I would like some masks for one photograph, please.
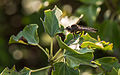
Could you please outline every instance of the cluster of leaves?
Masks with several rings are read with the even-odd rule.
[[[1,74],[2,75],[78,75],[82,73],[83,68],[80,67],[82,66],[89,66],[95,69],[96,71],[95,75],[96,74],[101,75],[119,75],[120,71],[119,68],[120,66],[118,62],[118,59],[114,57],[103,57],[98,59],[94,59],[94,50],[99,49],[106,51],[107,50],[112,51],[113,45],[112,43],[101,41],[99,37],[96,39],[92,38],[87,32],[85,35],[83,31],[81,34],[76,34],[74,38],[73,35],[74,34],[66,34],[65,37],[66,37],[65,40],[61,40],[62,38],[58,35],[62,33],[63,35],[64,31],[63,26],[62,27],[59,23],[62,12],[60,9],[55,6],[56,7],[52,10],[45,10],[44,15],[45,13],[45,17],[44,21],[42,20],[44,27],[45,30],[51,38],[51,46],[50,50],[46,48],[47,49],[42,48],[39,44],[39,39],[37,31],[38,27],[38,25],[36,24],[32,24],[28,25],[16,36],[14,36],[14,35],[10,37],[9,44],[14,43],[22,43],[22,44],[38,46],[48,57],[48,58],[50,65],[47,66],[36,70],[32,70],[27,68],[25,68],[19,72],[16,71],[14,67],[11,69],[5,68]],[[60,47],[60,48],[53,56],[53,38],[56,38],[58,43]]]
[[[120,12],[119,6],[116,5],[119,5],[119,0],[94,0],[90,1],[92,0],[78,0],[83,3],[80,7],[76,10],[75,15],[78,16],[81,14],[82,14],[86,15],[83,18],[83,19],[87,24],[88,26],[92,26],[97,28],[98,30],[99,28],[99,34],[101,37],[103,39],[107,41],[113,42],[114,44],[114,49],[115,49],[119,48],[120,44],[118,41],[120,37],[120,32],[119,19],[118,17],[120,13],[119,10]],[[119,56],[119,55],[120,54],[116,55]]]

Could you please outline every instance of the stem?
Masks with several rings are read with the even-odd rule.
[[[62,50],[61,48],[60,48],[52,59],[53,61],[55,59]]]
[[[51,40],[51,44],[50,55],[52,59],[53,56],[53,37]]]
[[[46,66],[48,67],[39,68],[41,69],[31,70],[31,72],[33,72],[40,71],[46,69],[53,67],[51,66]]]
[[[44,48],[39,45],[37,45],[47,56],[49,59],[49,55]]]
[[[64,57],[65,56],[61,56],[55,60],[53,61],[56,62],[60,59]]]

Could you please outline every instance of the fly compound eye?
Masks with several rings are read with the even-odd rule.
[[[69,25],[67,28],[66,26],[66,30],[71,31],[71,27]]]

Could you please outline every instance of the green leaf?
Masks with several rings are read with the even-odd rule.
[[[75,50],[71,48],[64,43],[59,36],[56,36],[57,41],[61,49],[65,49],[72,52],[77,53],[79,54],[80,53]]]
[[[19,72],[15,69],[15,65],[12,69],[7,68],[6,67],[0,75],[48,75],[49,68],[48,70],[49,66],[48,68],[46,66],[46,69],[41,69],[40,71],[40,69],[36,71],[35,69],[34,71],[26,67],[25,67],[20,71]]]
[[[73,37],[73,34],[68,34],[66,37],[65,42],[68,46],[69,45],[74,42]],[[72,39],[73,41],[71,41]]]
[[[93,50],[86,48],[78,50],[75,50],[71,48],[64,43],[59,36],[55,37],[57,38],[58,43],[60,47],[60,48],[65,49],[66,49],[66,53],[63,55],[65,56],[67,61],[71,67],[80,66],[78,65],[82,63],[83,64],[89,64],[92,59],[93,59],[93,55],[92,52],[95,52]],[[89,52],[89,53],[88,54],[88,52]],[[83,60],[83,58],[84,58],[84,59]],[[78,61],[78,59],[79,59],[79,60]]]
[[[24,68],[19,72],[16,71],[15,67],[11,68],[13,69],[5,68],[1,74],[0,75],[29,75],[29,74],[31,70],[30,69],[25,67],[26,68]]]
[[[75,69],[68,67],[70,66],[66,66],[68,65],[62,62],[58,62],[60,63],[56,63],[54,66],[53,75],[79,75],[79,71],[77,70],[73,70]]]
[[[78,66],[82,64],[86,65],[90,65],[91,61],[92,60],[94,56],[92,52],[92,51],[87,48],[85,49],[78,50],[83,53],[79,53],[79,54],[74,52],[66,51],[64,55],[67,63],[68,63],[69,66],[73,68]],[[81,51],[81,50],[85,50],[86,51]]]
[[[9,44],[16,43],[21,43],[28,44],[23,41],[18,39],[20,39],[23,35],[22,32],[23,31],[19,32],[20,33],[16,36],[13,35],[10,37]]]
[[[29,68],[25,67],[19,72],[20,74],[21,75],[29,75],[31,70]]]
[[[95,49],[109,50],[112,50],[113,46],[113,43],[106,42],[104,41],[100,41],[100,38],[98,36],[98,40],[97,40],[93,38],[87,33],[86,34],[81,36],[82,42],[82,44],[80,39],[81,48],[82,46],[82,48],[89,47]]]
[[[103,46],[105,45],[100,42],[98,42],[92,43],[94,42],[85,41],[87,42],[83,42],[81,45],[82,48],[86,48],[86,47],[95,49],[108,50],[112,50],[113,46],[113,43]]]
[[[55,14],[58,20],[59,21],[60,21],[62,14],[63,14],[61,10],[56,6],[55,6],[53,10],[54,12],[55,10]]]
[[[100,72],[96,71],[96,67],[98,70],[98,66],[94,67],[93,67],[89,65],[81,65],[79,66],[80,74],[81,75],[99,75],[97,74],[102,72],[100,70],[98,71]]]
[[[86,34],[81,36],[81,39],[82,37],[84,41],[89,41],[95,43],[93,42],[97,42],[99,41],[93,38],[87,33]]]
[[[34,24],[30,24],[32,25],[27,25],[23,30],[23,37],[27,40],[29,44],[32,44],[37,45],[39,42],[39,38],[37,33],[38,25]]]
[[[35,71],[37,72],[32,72],[31,75],[48,75],[48,73],[49,69],[43,69],[45,70]]]
[[[105,46],[103,50],[112,50],[113,46],[113,43],[110,44],[106,46]]]
[[[101,5],[102,4],[104,0],[79,0],[84,3],[89,4]]]
[[[54,37],[54,36],[57,32],[59,28],[59,23],[58,19],[59,19],[62,13],[60,10],[60,8],[59,10],[56,6],[53,10],[46,10],[44,11],[45,15],[45,19],[46,20],[42,21],[46,32],[52,37]]]
[[[13,35],[10,37],[9,44],[14,43],[19,43],[26,44],[37,45],[39,42],[39,38],[37,33],[38,25],[34,24],[32,24],[25,26],[26,27],[22,30],[24,31],[22,31],[16,36]],[[25,42],[25,40],[26,40],[26,41]]]
[[[82,48],[84,48],[88,47],[96,49],[96,48],[99,49],[103,49],[103,46],[104,45],[95,43],[87,41],[85,43],[84,41],[81,45]]]
[[[112,70],[113,66],[115,68],[119,68],[120,67],[118,61],[119,60],[114,57],[104,57],[102,58],[96,59],[95,62],[92,62],[102,67],[105,71],[109,71]]]
[[[83,20],[86,22],[88,22],[86,23],[90,26],[92,26],[96,20],[97,17],[100,11],[100,7],[94,6],[95,5],[91,5],[89,6],[79,6],[81,7],[77,9],[76,14],[79,15],[84,14]],[[98,10],[99,10],[99,11],[98,12]]]
[[[116,69],[113,67],[112,71],[111,71],[106,74],[111,75],[119,75],[117,69]]]
[[[65,42],[68,46],[69,45],[76,41],[79,37],[79,35],[77,33],[74,38],[73,34],[69,33],[71,34],[68,34],[65,40]]]
[[[90,52],[94,52],[94,50],[87,48],[81,48],[80,50],[76,50],[80,52],[80,54],[82,54]]]

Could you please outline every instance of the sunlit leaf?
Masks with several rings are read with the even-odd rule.
[[[59,20],[62,13],[60,10],[61,9],[59,9],[55,6],[56,7],[52,10],[46,10],[44,11],[45,17],[44,21],[42,21],[46,32],[52,37],[54,37],[54,36],[57,32],[59,29],[59,23],[58,18]]]
[[[59,21],[60,21],[62,14],[63,14],[61,10],[56,6],[55,6],[53,10],[54,12],[55,10],[55,14],[58,20]]]
[[[82,48],[86,48],[86,47],[95,49],[108,50],[112,50],[113,48],[113,43],[106,45],[102,44],[101,42],[97,42],[93,43],[94,42],[85,41],[87,42],[83,42],[81,45]]]
[[[29,68],[25,67],[19,72],[20,74],[21,75],[29,75],[31,70]]]
[[[87,33],[84,35],[82,35],[80,39],[82,39],[83,42],[82,42],[81,46],[82,48],[89,47],[100,49],[105,50],[112,50],[113,46],[113,43],[108,42],[104,41],[100,41],[100,38],[98,36],[98,40],[97,40],[93,38]]]
[[[68,66],[66,66],[68,65],[62,62],[58,62],[60,63],[56,63],[54,66],[53,75],[79,75],[79,72],[76,68],[76,70],[72,68],[71,68]]]
[[[82,48],[88,47],[96,49],[96,48],[99,49],[103,49],[103,46],[104,45],[95,43],[87,41],[85,43],[84,41],[81,45]]]
[[[29,75],[31,70],[30,69],[25,67],[26,68],[24,68],[19,72],[18,73],[14,67],[11,69],[7,68],[6,67],[0,75]]]
[[[110,44],[104,47],[104,50],[112,50],[113,46],[113,43]]]
[[[86,34],[81,36],[82,37],[84,41],[97,42],[99,42],[97,40],[93,38],[87,33]]]

